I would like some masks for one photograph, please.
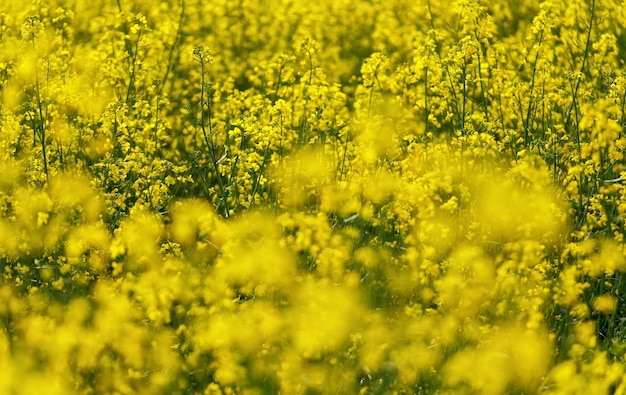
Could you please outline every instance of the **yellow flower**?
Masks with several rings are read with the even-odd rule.
[[[609,294],[605,294],[595,297],[593,303],[593,309],[601,313],[609,314],[613,313],[617,305],[617,301],[615,297]]]

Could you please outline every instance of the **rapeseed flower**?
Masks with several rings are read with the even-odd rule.
[[[33,393],[44,387],[51,393],[330,393],[624,393],[623,281],[624,257],[626,80],[623,70],[624,10],[617,1],[509,1],[458,0],[451,3],[422,1],[211,2],[92,1],[34,1],[23,3],[4,1],[0,10],[0,234],[0,365],[0,392]]]

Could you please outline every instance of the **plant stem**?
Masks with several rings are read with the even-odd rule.
[[[588,26],[586,43],[580,70],[578,75],[575,86],[572,93],[572,101],[566,113],[566,117],[565,128],[567,131],[571,117],[572,110],[576,109],[577,95],[580,85],[582,79],[582,75],[585,70],[587,60],[589,52],[591,41],[591,35],[595,13],[595,0],[591,1],[589,24]],[[580,139],[578,127],[576,127],[576,137],[579,153],[579,157],[581,153],[580,144]]]
[[[225,215],[228,219],[230,211],[227,199],[225,187],[220,173],[215,153],[215,148],[212,143],[213,135],[211,113],[211,100],[209,97],[206,102],[207,106],[207,113],[206,122],[208,122],[209,128],[208,134],[205,125],[205,115],[204,106],[205,88],[206,84],[205,79],[205,64],[204,55],[200,52],[199,57],[201,69],[201,90],[200,105],[201,123],[200,123],[204,138],[216,176],[220,188],[221,198],[224,204]]]

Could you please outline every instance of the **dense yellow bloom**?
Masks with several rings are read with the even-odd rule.
[[[623,66],[626,13],[619,1],[548,0],[362,1],[175,1],[0,1],[0,367],[0,393],[120,393],[292,394],[481,393],[625,393],[624,283],[626,79]]]

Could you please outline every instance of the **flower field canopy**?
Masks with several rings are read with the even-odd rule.
[[[152,1],[0,0],[0,393],[99,394],[431,394],[583,394],[626,393],[625,217],[626,213],[626,8],[614,0],[537,1],[325,0]]]

